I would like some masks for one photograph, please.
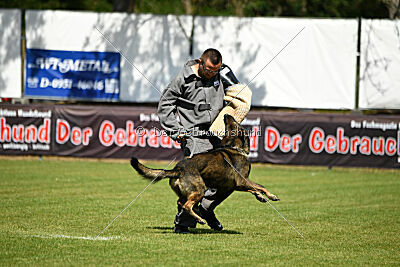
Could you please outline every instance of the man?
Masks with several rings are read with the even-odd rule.
[[[234,84],[239,83],[228,66],[222,64],[222,56],[218,50],[210,48],[204,51],[200,59],[188,61],[181,72],[174,78],[164,91],[159,103],[158,110],[158,115],[162,126],[169,136],[181,143],[182,150],[185,157],[189,157],[195,154],[205,152],[220,147],[220,139],[214,135],[210,135],[209,128],[224,106],[225,89]],[[207,189],[201,203],[196,211],[208,224],[213,230],[222,230],[222,226],[215,216],[214,211],[215,207],[223,201],[229,195],[219,195],[216,189]],[[175,233],[189,233],[188,227],[195,228],[197,223],[195,219],[191,216],[178,204],[178,213],[174,221],[175,225],[174,229]],[[186,137],[190,134],[190,138]]]

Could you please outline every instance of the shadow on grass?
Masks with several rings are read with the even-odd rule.
[[[192,229],[191,227],[190,232],[193,234],[244,234],[242,233],[237,231],[229,230],[216,231],[211,229]],[[160,233],[170,234],[173,233],[174,229],[173,227],[146,227],[149,229],[159,230],[161,231]]]

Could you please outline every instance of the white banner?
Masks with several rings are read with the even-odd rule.
[[[27,48],[54,50],[102,52],[121,52],[120,101],[135,102],[158,102],[162,91],[183,66],[189,55],[189,44],[178,22],[178,18],[172,15],[166,16],[126,14],[120,13],[102,13],[55,11],[26,11],[26,26]],[[191,25],[191,18],[186,16],[180,16],[181,23],[187,33],[190,33]]]
[[[12,9],[0,9],[0,82],[0,97],[9,98],[21,98],[21,44],[20,46],[21,38],[21,14],[20,10]]]
[[[360,71],[359,107],[365,109],[400,109],[400,20],[372,20],[362,19]]]
[[[353,109],[355,104],[356,57],[357,45],[357,20],[327,19],[252,18],[219,17],[197,17],[195,32],[195,54],[199,54],[208,47],[214,47],[221,51],[224,62],[230,66],[241,82],[246,83],[251,82],[249,86],[253,92],[252,104],[258,106],[268,106],[302,108],[343,109]]]

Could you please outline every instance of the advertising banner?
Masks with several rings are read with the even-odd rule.
[[[52,122],[53,110],[53,106],[25,105],[4,105],[0,105],[0,154],[7,155],[47,155],[52,154],[53,150],[52,141],[52,135],[53,127]]]
[[[129,158],[133,156],[142,159],[151,159],[164,160],[181,159],[182,157],[179,144],[174,141],[159,129],[161,129],[156,112],[155,108],[110,107],[84,106],[80,107],[74,106],[56,106],[53,119],[55,124],[53,134],[54,144],[54,152],[56,155],[88,157],[121,158]]]
[[[30,96],[47,97],[59,99],[66,98],[119,100],[120,84],[120,54],[112,52],[87,52],[65,51],[34,49],[27,49],[26,54],[26,68],[25,95]]]
[[[50,155],[107,158],[129,158],[134,156],[140,159],[157,160],[180,160],[182,156],[179,143],[175,142],[162,131],[155,107],[106,106],[32,105],[20,105],[0,104],[0,155]],[[252,162],[261,162],[281,164],[335,166],[350,166],[388,168],[400,168],[400,116],[373,116],[338,114],[315,114],[284,112],[271,112],[251,111],[241,124],[250,132],[250,153],[249,157]]]
[[[390,168],[400,168],[400,116],[372,116],[337,114],[317,114],[262,112],[251,112],[242,124],[246,125],[251,132],[250,142],[251,146],[251,157],[254,161],[284,164],[338,166],[356,166]]]

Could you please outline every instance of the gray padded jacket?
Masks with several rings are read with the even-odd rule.
[[[184,66],[181,72],[174,78],[163,92],[158,107],[158,115],[163,129],[175,140],[178,135],[197,128],[204,130],[208,129],[223,107],[224,103],[224,86],[220,78],[220,74],[215,75],[211,80],[203,79],[195,74],[190,67],[198,63],[194,60],[190,60]]]

